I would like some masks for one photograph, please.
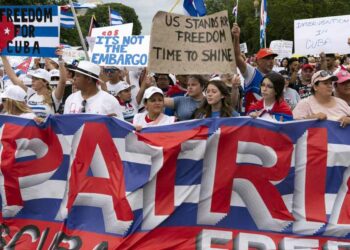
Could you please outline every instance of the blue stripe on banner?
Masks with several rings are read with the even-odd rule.
[[[57,57],[56,53],[55,53],[57,49],[54,47],[40,47],[39,51],[37,50],[34,51],[33,48],[29,48],[29,51],[27,52],[25,51],[23,46],[22,45],[22,49],[19,45],[16,49],[14,46],[10,46],[10,53],[7,48],[4,48],[2,52],[2,55],[13,55],[15,52],[16,56],[24,56],[51,57]]]
[[[201,183],[203,164],[203,160],[197,161],[186,159],[181,159],[177,161],[176,175],[175,180],[175,185],[196,185]]]
[[[125,185],[126,189],[127,192],[131,192],[136,190],[141,187],[148,182],[149,177],[150,175],[150,171],[151,167],[148,165],[135,163],[127,162],[123,162],[124,170]]]
[[[56,27],[44,27],[36,26],[34,30],[34,37],[58,37],[59,35],[59,29]],[[27,30],[20,29],[20,33],[16,36],[23,36],[23,35],[27,36]],[[73,22],[74,24],[74,21]]]
[[[36,199],[34,200],[25,201],[23,209],[17,214],[16,218],[33,219],[48,221],[54,222],[58,211],[63,200],[59,199]]]
[[[61,180],[66,181],[68,177],[68,171],[70,163],[70,156],[68,155],[63,155],[63,160],[61,164],[53,175],[50,179],[51,180]]]

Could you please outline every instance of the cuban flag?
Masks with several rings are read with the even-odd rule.
[[[260,48],[265,48],[266,40],[266,27],[268,19],[267,12],[267,0],[262,0],[261,2],[260,19]]]
[[[31,6],[2,6],[3,12],[8,15],[2,15],[2,19],[0,23],[0,32],[1,36],[0,43],[0,52],[2,55],[6,55],[30,57],[58,57],[55,53],[56,49],[59,45],[59,37],[60,15],[59,6],[46,5],[39,6],[33,5]]]
[[[109,7],[109,14],[110,26],[118,25],[123,24],[124,21],[122,17],[119,12],[112,10],[111,11]]]
[[[60,19],[61,23],[61,27],[69,29],[71,29],[75,28],[75,23],[73,15],[74,14],[70,11],[61,9],[61,17]]]
[[[203,0],[184,0],[183,5],[184,8],[188,15],[193,16],[205,16],[206,14],[207,13],[205,4]]]
[[[73,3],[73,7],[76,9],[92,9],[97,7],[97,5],[96,4],[88,3],[81,4],[79,3]],[[70,9],[71,7],[71,5],[70,4],[62,6],[63,9]]]
[[[30,65],[32,60],[32,57],[28,57],[30,58],[23,59],[25,60],[14,68],[15,74],[18,76],[25,74],[27,74]],[[4,81],[10,80],[10,79],[6,74],[3,78],[3,82]]]

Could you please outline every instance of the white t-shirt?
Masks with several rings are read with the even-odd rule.
[[[173,116],[168,116],[164,114],[160,114],[160,115],[156,120],[149,123],[146,122],[146,118],[147,112],[143,113],[139,113],[135,115],[133,121],[133,125],[137,125],[142,127],[146,127],[162,125],[166,125],[173,124],[175,121],[175,117]]]
[[[23,113],[18,116],[20,117],[29,119],[33,119],[36,118],[36,115],[33,113]]]
[[[46,103],[44,103],[44,96],[42,95],[38,95],[36,91],[31,88],[27,88],[27,102],[28,106],[32,109],[33,113],[38,117],[45,118],[50,114],[55,114],[55,110],[56,110],[57,111],[62,100],[58,100],[55,96],[54,91],[52,92],[51,96],[53,103],[54,106],[55,104],[55,109],[54,108],[54,107]]]
[[[116,114],[118,118],[123,120],[122,108],[116,98],[104,91],[100,90],[97,93],[97,94],[87,99],[85,107],[85,113],[90,114],[99,114],[103,115]],[[84,99],[81,94],[81,91],[76,91],[78,92],[73,93],[68,97],[66,101],[64,110],[64,114],[80,114],[83,108],[82,103]]]

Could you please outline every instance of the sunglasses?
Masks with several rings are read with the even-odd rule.
[[[87,101],[85,100],[83,100],[81,104],[82,108],[81,109],[81,113],[85,113],[86,111],[86,107]]]
[[[105,68],[104,71],[106,73],[114,73],[118,70],[117,69],[109,68]]]
[[[322,77],[331,76],[333,75],[333,72],[331,71],[322,70],[320,73],[321,78]]]
[[[56,77],[51,77],[51,81],[59,81],[60,78],[55,76]]]

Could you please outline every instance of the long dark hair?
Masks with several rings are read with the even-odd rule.
[[[231,97],[231,95],[226,85],[223,81],[217,80],[213,80],[209,82],[207,86],[212,85],[216,86],[219,90],[223,98],[221,99],[222,105],[220,112],[220,117],[232,117],[233,107]],[[211,105],[209,105],[206,98],[205,98],[201,105],[196,111],[194,115],[195,118],[200,118],[211,117],[212,113],[212,110]]]
[[[284,77],[280,74],[275,72],[271,72],[267,74],[266,74],[263,79],[262,81],[266,78],[270,80],[273,83],[274,89],[276,93],[275,98],[277,102],[279,102],[283,96],[283,92],[285,84],[285,82]]]

